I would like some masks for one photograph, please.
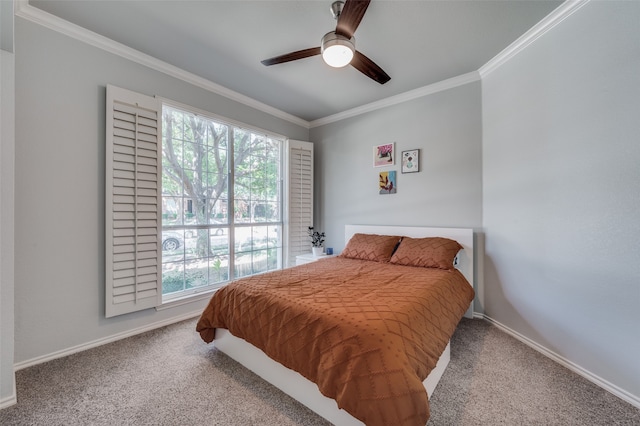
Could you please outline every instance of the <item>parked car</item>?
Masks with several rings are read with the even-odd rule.
[[[192,229],[188,229],[184,231],[178,230],[167,230],[162,232],[162,251],[173,251],[178,249],[184,246],[185,242],[185,234],[187,239],[191,238],[195,238],[197,235],[197,231]],[[220,236],[224,235],[224,228],[216,228],[218,229],[212,230],[212,234],[216,236]]]
[[[184,245],[184,241],[183,232],[173,231],[162,231],[162,251],[172,251],[176,250]]]

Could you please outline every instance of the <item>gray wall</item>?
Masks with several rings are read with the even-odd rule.
[[[16,19],[16,133],[15,310],[15,362],[20,363],[149,325],[200,311],[205,301],[159,311],[153,309],[109,319],[104,319],[104,237],[105,87],[108,83],[149,95],[158,95],[296,139],[308,140],[308,130],[206,91],[24,20]]]
[[[13,37],[14,5],[14,1],[0,1],[0,50],[13,53]]]
[[[0,103],[1,107],[0,116],[0,259],[0,333],[1,337],[0,342],[0,408],[14,398],[14,373],[13,369],[14,351],[14,200],[14,166],[13,162],[15,146],[14,135],[14,54],[0,50]]]
[[[315,145],[316,171],[316,226],[327,233],[326,246],[332,246],[340,250],[344,247],[344,224],[378,224],[453,227],[480,227],[482,223],[481,84],[477,81],[348,119],[311,129],[310,136]],[[390,142],[396,142],[396,163],[394,167],[373,168],[373,146]],[[398,158],[402,150],[421,149],[420,173],[402,174]],[[397,170],[397,194],[378,195],[378,173],[385,170]]]
[[[555,353],[567,361],[640,398],[640,136],[640,2],[591,2],[498,69],[483,79],[483,202],[486,237],[485,311],[488,316]]]
[[[343,247],[343,228],[346,223],[482,227],[486,233],[485,288],[486,315],[640,401],[638,310],[640,299],[639,227],[640,161],[639,127],[640,99],[639,2],[591,2],[489,75],[476,82],[308,131],[19,19],[16,24],[16,255],[15,272],[16,363],[25,361],[201,309],[198,303],[161,312],[151,311],[104,320],[104,85],[110,83],[148,94],[157,94],[298,139],[316,141],[316,225],[327,232],[327,243],[339,250]],[[372,167],[372,146],[395,141],[397,150],[421,148],[422,172],[398,175],[398,194],[380,196],[376,191],[377,170]]]
[[[14,90],[15,76],[13,46],[13,2],[5,1],[0,1],[0,159],[0,337],[0,408],[15,403],[14,356],[14,202],[13,196],[14,186],[14,151],[15,147],[14,132],[14,113],[15,97]]]

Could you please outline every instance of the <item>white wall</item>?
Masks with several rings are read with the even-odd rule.
[[[16,121],[15,326],[15,362],[21,366],[111,337],[202,311],[206,300],[160,311],[154,309],[108,319],[104,317],[105,102],[105,87],[108,83],[149,95],[158,95],[277,133],[304,140],[308,139],[308,129],[293,124],[191,85],[17,17],[16,24]]]
[[[483,212],[486,237],[485,314],[557,356],[576,369],[584,369],[594,380],[640,405],[640,108],[640,2],[590,2],[522,52],[483,79]]]

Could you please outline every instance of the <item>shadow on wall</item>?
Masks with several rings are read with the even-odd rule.
[[[482,301],[485,293],[489,296],[485,299],[490,301],[489,306],[483,306],[483,312],[487,319],[517,339],[530,346],[534,344],[540,350],[547,351],[549,355],[564,357],[569,355],[562,350],[560,341],[554,340],[553,335],[562,335],[562,341],[566,342],[574,338],[571,331],[564,331],[563,322],[555,320],[554,316],[550,314],[550,303],[542,303],[539,288],[543,285],[539,282],[537,287],[533,287],[530,281],[532,274],[543,266],[525,265],[522,258],[515,253],[511,253],[508,262],[522,265],[518,270],[519,277],[502,278],[499,270],[491,256],[484,255],[483,294]],[[550,330],[555,331],[549,335]],[[581,343],[576,341],[576,345]]]
[[[504,290],[504,286],[495,264],[490,255],[484,254],[483,259],[484,261],[482,265],[483,273],[480,277],[483,281],[483,293],[489,294],[491,302],[488,306],[482,306],[483,310],[482,313],[492,319],[501,318],[507,318],[514,319],[518,324],[525,320],[518,312],[509,300]],[[482,248],[484,252],[484,244]]]

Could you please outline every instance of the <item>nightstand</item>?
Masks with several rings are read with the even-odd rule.
[[[311,253],[306,253],[308,254],[304,254],[296,256],[296,266],[316,261],[322,259],[328,258],[337,256],[335,254],[331,255],[326,255],[326,254],[319,256],[315,256]]]

